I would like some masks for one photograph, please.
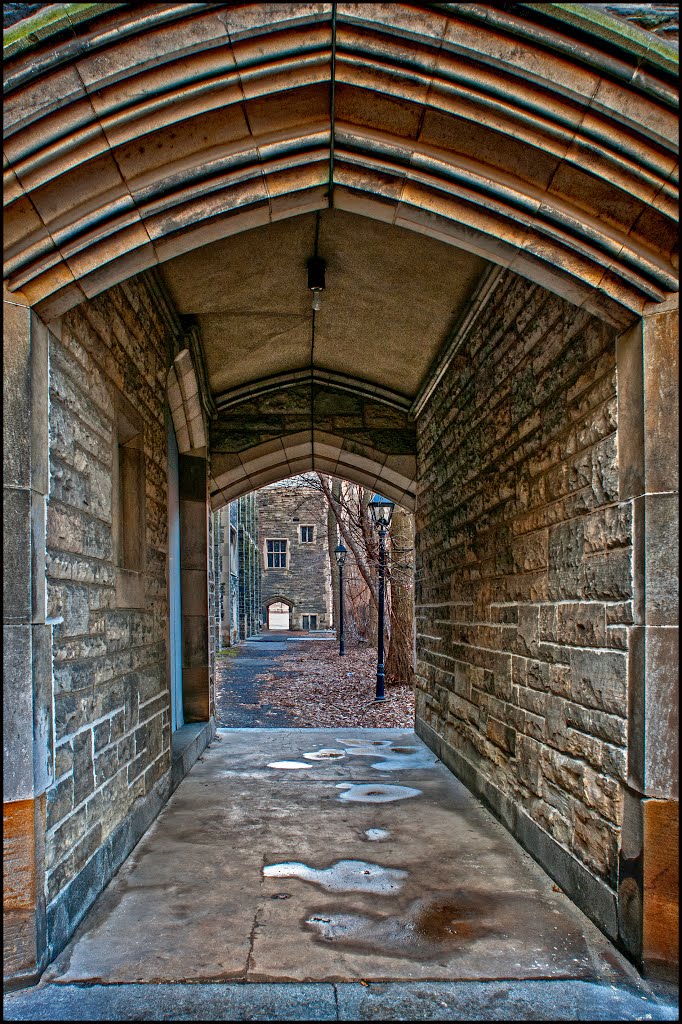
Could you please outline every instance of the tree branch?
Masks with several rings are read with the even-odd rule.
[[[369,590],[374,605],[378,607],[378,596],[376,587],[372,581],[366,565],[359,548],[343,520],[341,514],[341,510],[334,497],[328,482],[321,474],[317,474],[326,498],[333,512],[344,540],[352,552],[359,570]]]

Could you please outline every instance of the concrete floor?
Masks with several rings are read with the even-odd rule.
[[[606,994],[626,992],[643,1001],[649,1013],[598,1019],[673,1019],[651,1017],[651,993],[638,974],[412,732],[396,730],[225,729],[197,763],[85,919],[71,943],[45,973],[41,987],[183,983],[332,983],[377,991],[373,983],[469,983],[582,982]],[[271,766],[284,760],[304,767]]]

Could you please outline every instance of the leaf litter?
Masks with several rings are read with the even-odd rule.
[[[341,657],[336,646],[328,641],[306,641],[305,649],[276,655],[270,669],[253,677],[259,685],[257,695],[260,703],[287,713],[298,727],[414,728],[414,690],[410,684],[385,684],[385,703],[374,703],[376,679],[376,651],[365,644],[351,642],[346,644],[346,654]]]

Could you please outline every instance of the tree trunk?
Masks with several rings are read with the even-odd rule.
[[[365,488],[360,488],[360,523],[368,559],[368,572],[371,583],[370,589],[373,597],[369,607],[369,622],[368,639],[370,644],[376,648],[378,637],[378,573],[377,569],[378,551],[378,543],[371,520],[371,515],[369,509],[369,504],[372,498],[372,491]]]
[[[385,668],[386,681],[393,683],[413,683],[413,524],[412,515],[405,510],[395,506],[390,530],[391,546],[390,589],[390,636]]]
[[[339,569],[334,552],[335,548],[338,544],[338,530],[336,517],[332,505],[328,502],[327,513],[327,535],[329,562],[330,562],[332,595],[333,619],[337,640],[340,640],[340,616]],[[333,478],[331,490],[334,499],[339,502],[341,494],[341,481]]]

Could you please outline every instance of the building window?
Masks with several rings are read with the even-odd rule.
[[[287,549],[287,539],[280,539],[276,540],[266,540],[267,569],[280,568],[286,569]]]
[[[317,614],[304,614],[302,617],[302,628],[305,630],[317,630]]]
[[[314,526],[300,526],[300,537],[301,543],[313,543],[314,537]]]

